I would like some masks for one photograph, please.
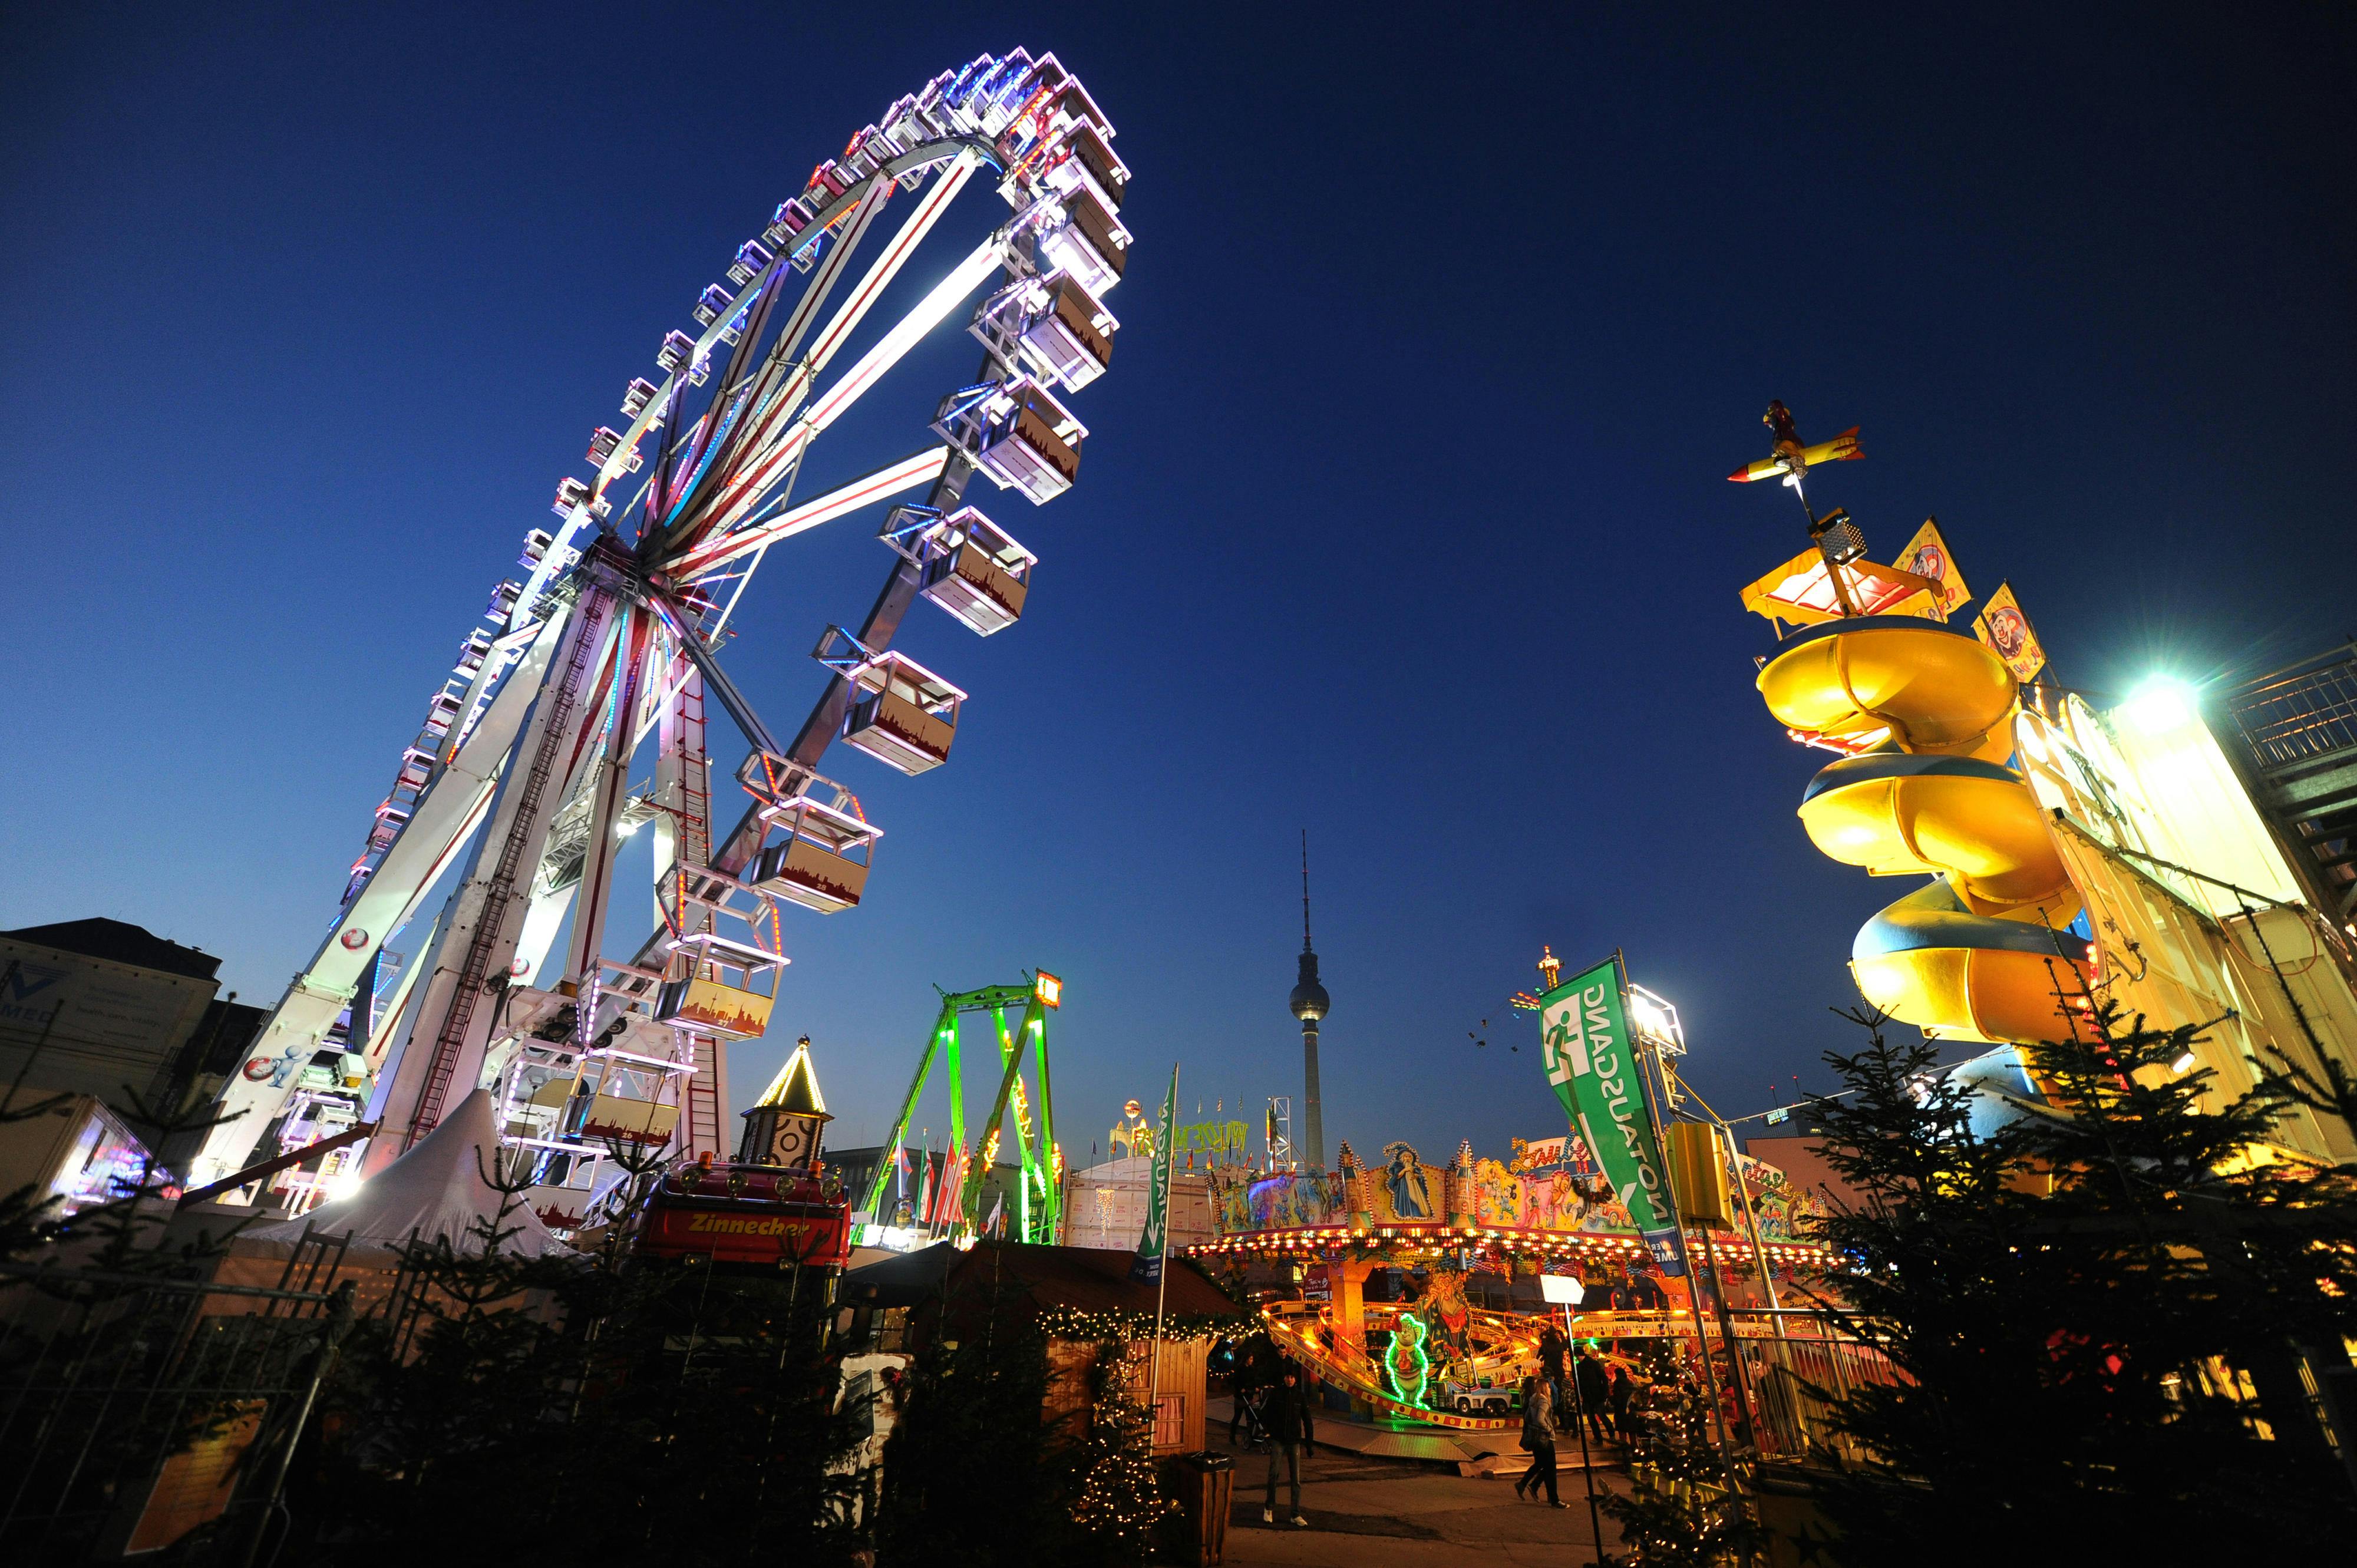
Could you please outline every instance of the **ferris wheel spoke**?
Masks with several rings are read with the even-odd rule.
[[[980,164],[971,150],[962,155],[929,192],[831,321],[814,340],[808,359],[814,370],[823,368],[923,242]]]
[[[692,520],[680,538],[688,542],[725,532],[759,507],[775,480],[790,476],[791,462],[814,433],[824,428],[996,268],[1001,248],[996,237],[983,243],[857,363],[839,385],[852,388],[845,396],[831,391],[802,425],[786,428],[816,380],[925,240],[981,163],[970,150],[960,156],[908,219],[812,343],[809,354],[790,362],[772,352],[726,467],[714,463],[679,516]]]
[[[741,557],[876,501],[939,478],[951,456],[949,448],[937,446],[911,455],[791,509],[769,522],[712,542],[706,548],[665,561],[662,569],[679,581],[690,581]]]
[[[768,351],[767,365],[781,367],[791,363],[796,350],[845,272],[859,245],[895,186],[892,181],[878,177],[871,179],[842,231]],[[656,532],[657,549],[671,549],[692,544],[701,533],[694,510],[696,495],[683,497],[672,518]],[[736,348],[739,359],[751,349],[755,333],[748,328]],[[773,263],[780,278],[783,277],[783,263]]]

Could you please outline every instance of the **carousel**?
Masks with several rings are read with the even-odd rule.
[[[1213,1166],[1209,1186],[1217,1238],[1189,1250],[1209,1267],[1278,1287],[1262,1313],[1276,1344],[1369,1417],[1458,1429],[1501,1429],[1519,1420],[1515,1393],[1524,1375],[1536,1371],[1549,1309],[1477,1305],[1473,1296],[1514,1298],[1513,1282],[1553,1274],[1580,1280],[1586,1298],[1569,1325],[1580,1341],[1617,1358],[1627,1341],[1694,1338],[1693,1298],[1682,1280],[1668,1280],[1577,1137],[1515,1144],[1509,1159],[1477,1157],[1467,1142],[1448,1166],[1429,1165],[1405,1142],[1385,1144],[1382,1164],[1362,1163],[1345,1141],[1332,1172]],[[1803,1239],[1820,1201],[1765,1163],[1737,1155],[1731,1172],[1748,1210],[1743,1236],[1729,1234],[1706,1264],[1699,1241],[1693,1261],[1706,1274],[1706,1307],[1743,1298],[1763,1266],[1780,1279],[1817,1273],[1827,1254]],[[1386,1301],[1370,1284],[1404,1280],[1412,1298]]]

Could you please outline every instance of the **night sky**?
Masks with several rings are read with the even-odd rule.
[[[1024,623],[985,642],[920,605],[900,645],[973,693],[952,765],[912,780],[840,750],[829,761],[887,832],[866,907],[831,919],[788,910],[789,972],[771,1039],[736,1054],[739,1104],[806,1031],[845,1144],[880,1137],[943,988],[1053,969],[1068,984],[1053,1042],[1060,1138],[1074,1160],[1181,1062],[1183,1110],[1299,1091],[1298,1038],[1284,1007],[1301,940],[1296,835],[1309,830],[1318,948],[1334,1005],[1323,1039],[1329,1144],[1412,1140],[1431,1158],[1560,1131],[1528,1017],[1504,1006],[1546,941],[1573,967],[1623,947],[1636,977],[1682,1004],[1695,1081],[1729,1114],[1827,1079],[1855,927],[1902,890],[1817,856],[1792,812],[1816,764],[1767,717],[1750,681],[1771,635],[1737,590],[1804,542],[1790,495],[1722,478],[1767,448],[1760,411],[1781,396],[1813,440],[1859,424],[1869,460],[1827,471],[1813,499],[1849,507],[1883,560],[1933,513],[1977,591],[2010,578],[2070,684],[2116,694],[2158,670],[2201,682],[2290,660],[2349,634],[2357,129],[2349,13],[2326,6],[2100,18],[1934,9],[1921,25],[1765,7],[1706,12],[1294,8],[570,5],[14,8],[0,32],[0,460],[10,743],[0,754],[0,927],[105,914],[221,955],[225,984],[266,1004],[317,943],[401,749],[497,578],[660,339],[821,156],[931,75],[985,50],[1055,49],[1106,108],[1135,177],[1114,370],[1072,403],[1092,431],[1079,487],[1040,511],[978,482],[972,498],[1044,557]],[[820,689],[816,634],[863,614],[889,563],[866,513],[771,553],[726,661],[776,730],[791,732]],[[916,448],[939,395],[971,377],[973,344],[944,331],[813,452],[805,490]],[[978,181],[909,280],[920,288],[1006,213]],[[626,872],[613,948],[632,947],[649,920],[643,848]]]

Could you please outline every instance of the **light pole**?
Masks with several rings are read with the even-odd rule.
[[[1620,972],[1627,990],[1630,1029],[1641,1058],[1652,1066],[1652,1081],[1641,1071],[1639,1087],[1653,1102],[1654,1127],[1666,1131],[1674,1103],[1674,1079],[1665,1058],[1684,1054],[1683,1034],[1674,1007],[1658,995],[1627,982],[1625,960]],[[1718,1430],[1723,1470],[1731,1497],[1740,1505],[1742,1492],[1733,1458],[1733,1446],[1723,1405],[1717,1396],[1717,1375],[1708,1343],[1695,1262],[1672,1168],[1665,1165],[1663,1176],[1685,1277],[1704,1379],[1704,1393]]]
[[[1563,1314],[1568,1361],[1582,1454],[1584,1478],[1599,1565],[1609,1561],[1604,1546],[1586,1422],[1585,1397],[1579,1384],[1577,1338],[1573,1327],[1572,1307],[1580,1304],[1584,1296],[1584,1286],[1576,1277],[1542,1273],[1540,1280],[1544,1300],[1560,1306]]]

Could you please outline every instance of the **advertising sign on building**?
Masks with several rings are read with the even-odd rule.
[[[1683,1274],[1684,1268],[1657,1133],[1644,1098],[1628,1025],[1618,959],[1609,960],[1540,997],[1544,1066],[1549,1082],[1664,1273]]]

